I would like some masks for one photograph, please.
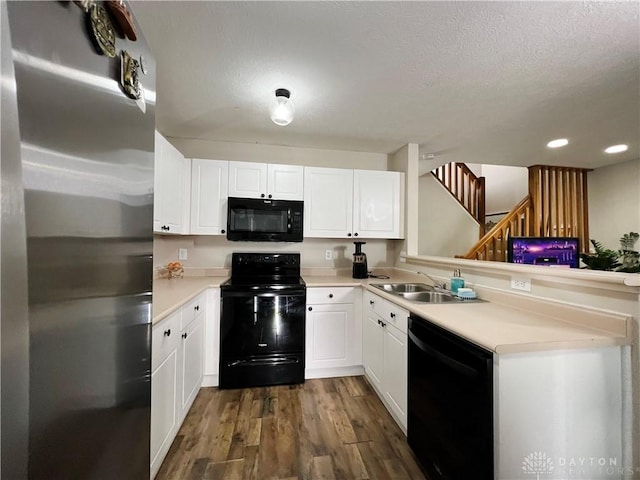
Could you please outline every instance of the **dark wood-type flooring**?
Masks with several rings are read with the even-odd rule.
[[[160,480],[204,479],[247,480],[334,479],[338,480],[361,479],[425,479],[402,433],[363,376],[307,380],[303,385],[227,390],[208,388],[201,389],[156,478]]]

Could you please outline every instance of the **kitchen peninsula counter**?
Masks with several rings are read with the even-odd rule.
[[[359,280],[351,278],[350,273],[338,271],[335,275],[322,274],[312,271],[303,276],[308,287],[349,286],[359,286],[404,308],[414,314],[446,329],[482,347],[498,354],[628,345],[633,343],[632,333],[632,318],[627,315],[574,306],[554,301],[487,288],[476,288],[479,297],[487,302],[453,304],[449,303],[441,304],[418,303],[409,301],[371,286],[377,283],[400,283],[411,282],[429,284],[433,283],[424,276],[398,269],[387,269],[379,273],[389,275],[389,279],[371,278]]]

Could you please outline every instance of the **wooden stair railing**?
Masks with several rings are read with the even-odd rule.
[[[587,173],[591,170],[578,168],[535,165],[529,168],[529,194],[473,246],[462,258],[484,260],[507,261],[507,241],[510,236],[579,237],[582,252],[589,252],[588,205],[588,192]]]
[[[452,163],[440,166],[431,173],[476,221],[479,224],[480,230],[479,238],[483,236],[485,232],[485,178],[476,176],[465,163]]]
[[[588,194],[587,173],[591,170],[578,168],[536,165],[529,167],[529,193],[532,199],[533,217],[531,235],[547,237],[579,237],[581,251],[586,254],[589,250],[588,205]]]
[[[532,199],[529,195],[524,198],[503,218],[476,243],[462,258],[491,261],[507,261],[507,241],[510,236],[528,236],[532,235]]]

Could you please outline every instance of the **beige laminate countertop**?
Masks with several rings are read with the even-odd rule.
[[[426,277],[394,269],[381,272],[390,275],[389,279],[372,278],[359,280],[351,278],[350,272],[329,275],[303,271],[303,277],[308,287],[362,287],[388,300],[489,350],[499,353],[510,353],[624,345],[633,343],[631,333],[631,317],[620,314],[604,312],[537,298],[477,287],[478,296],[488,302],[463,304],[426,304],[407,301],[371,286],[376,283],[398,283],[404,282],[431,283]],[[153,291],[154,323],[159,321],[177,308],[209,287],[217,287],[226,280],[226,276],[207,276],[167,280],[159,279],[155,281]]]
[[[163,319],[185,303],[204,291],[209,288],[219,287],[221,283],[227,280],[228,276],[195,276],[190,277],[167,279],[164,278],[154,279],[153,286],[153,324],[155,324]]]

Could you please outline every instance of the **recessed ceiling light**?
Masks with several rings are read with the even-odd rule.
[[[624,144],[621,144],[617,145],[611,146],[605,149],[605,153],[611,154],[623,152],[627,150],[628,146]]]
[[[569,143],[568,139],[563,138],[561,139],[556,139],[551,141],[547,143],[547,147],[552,148],[557,148],[565,146]]]

